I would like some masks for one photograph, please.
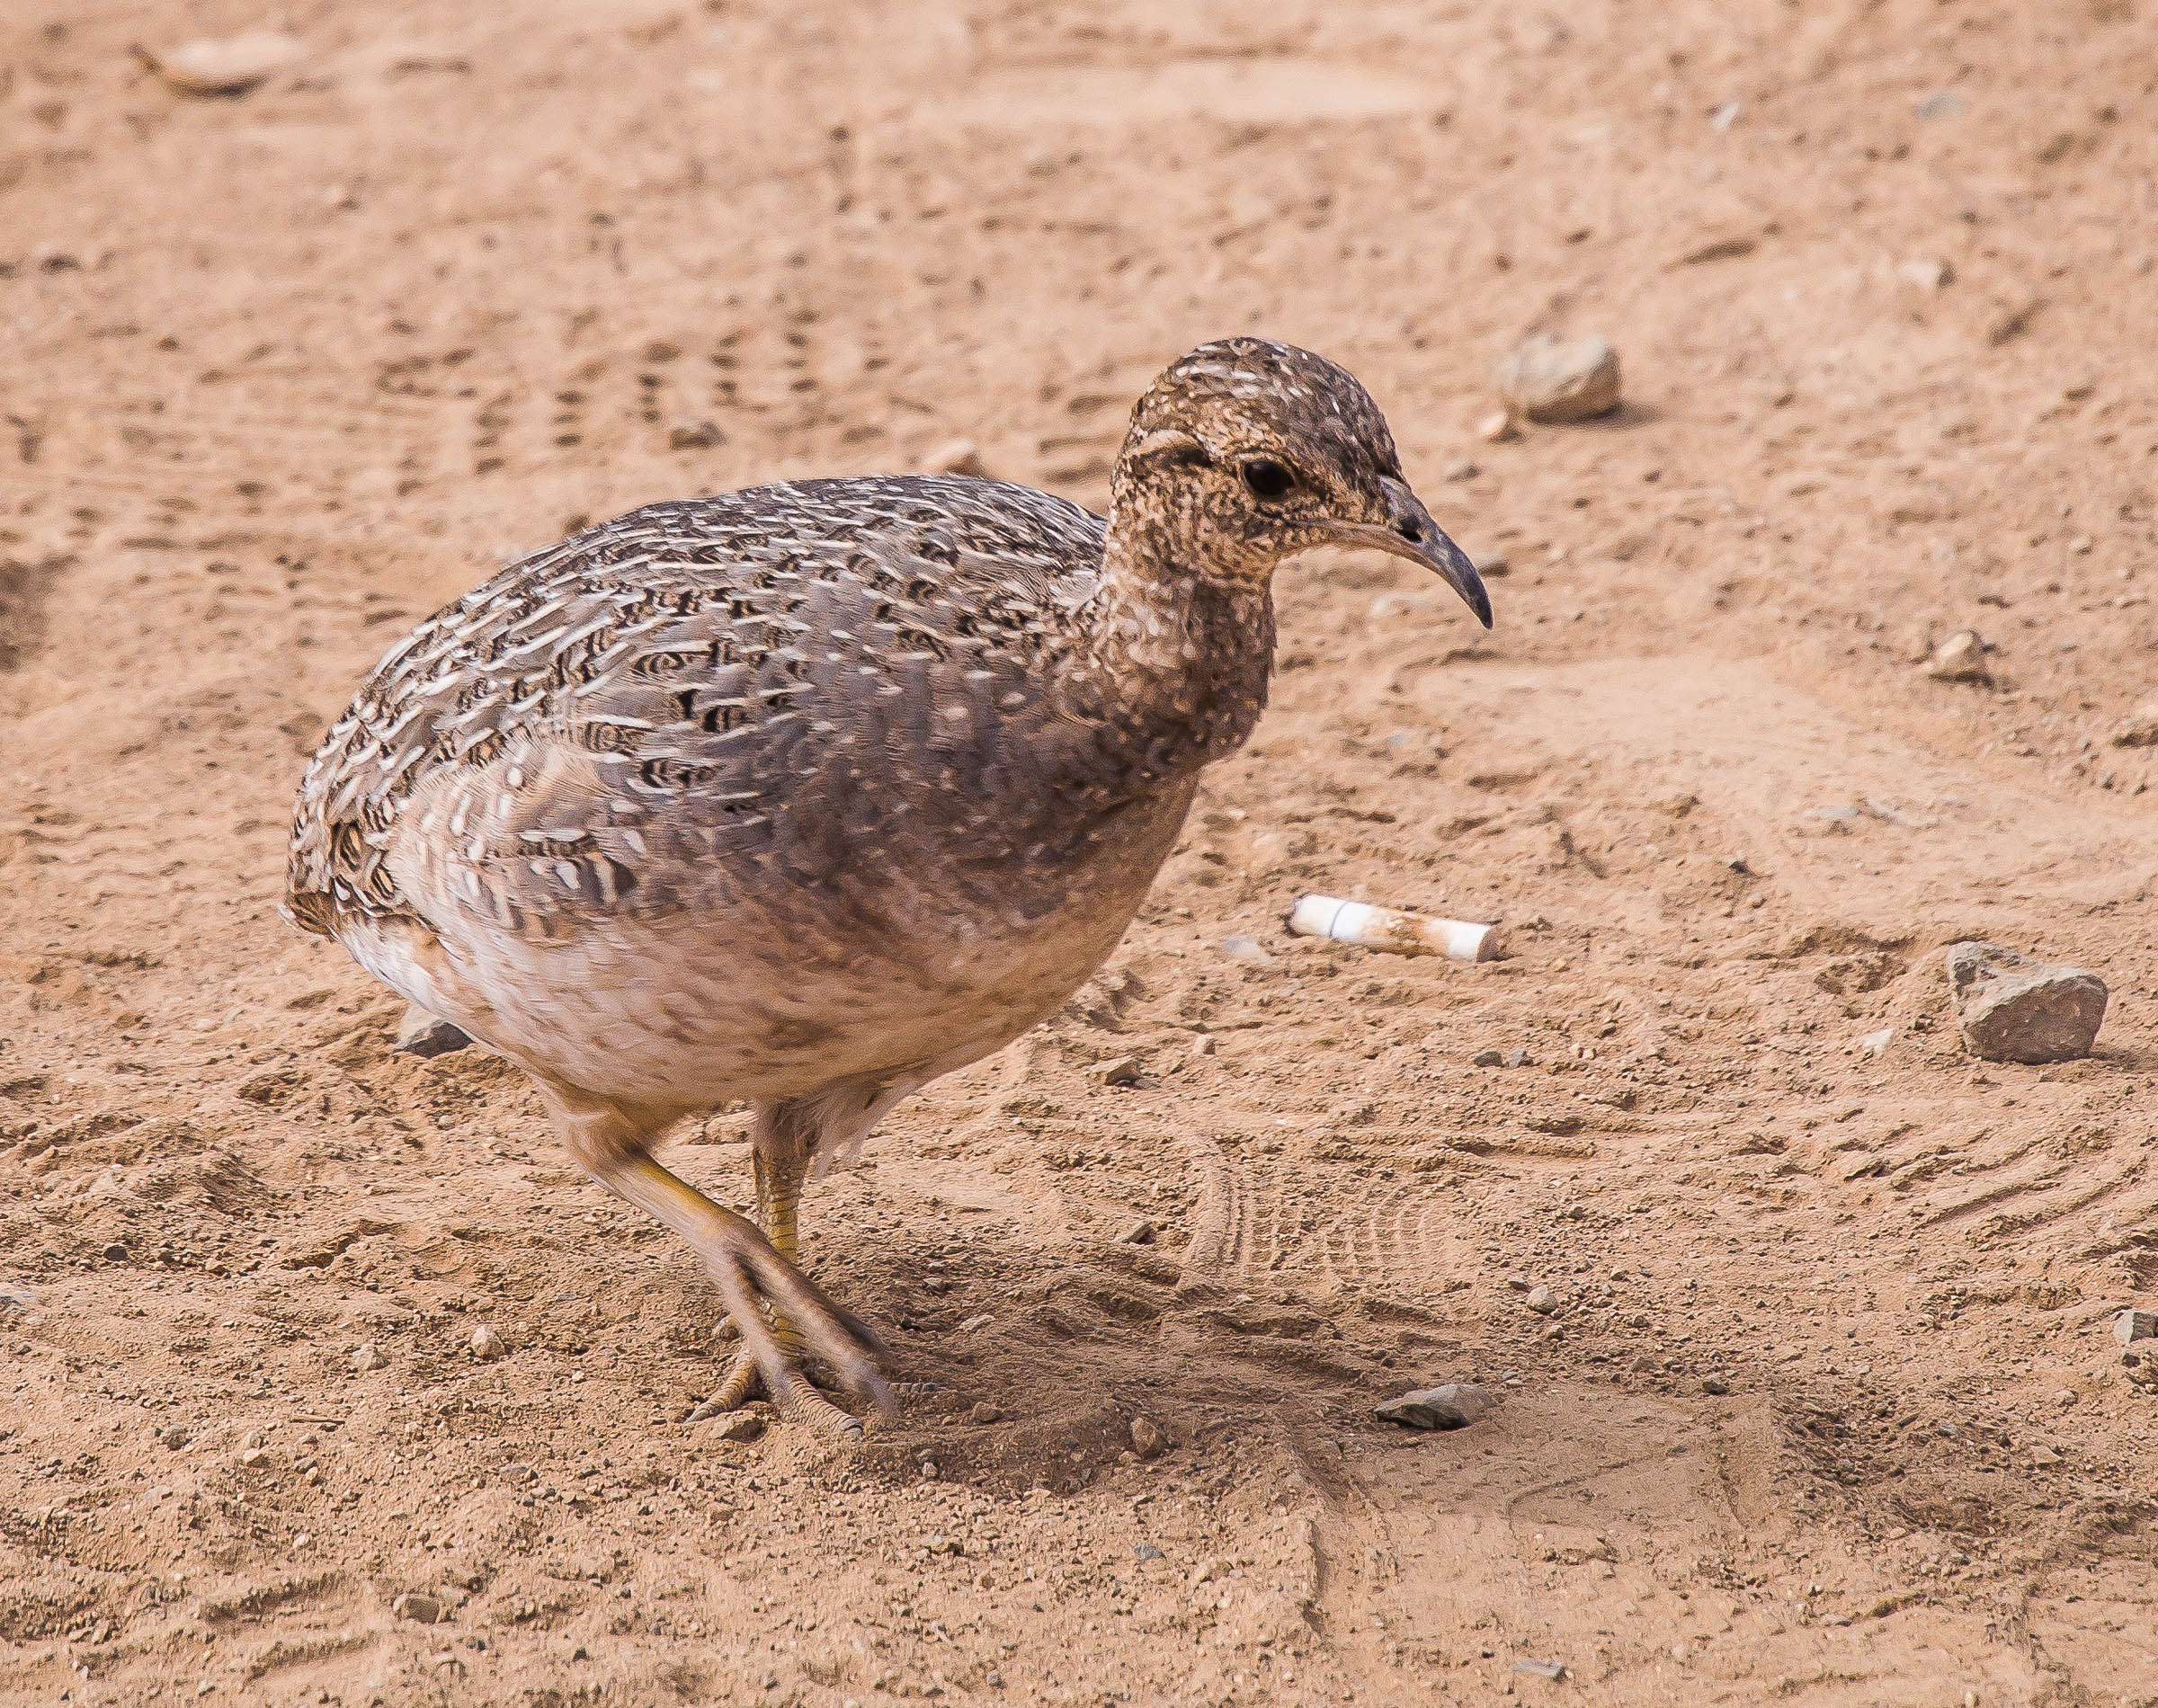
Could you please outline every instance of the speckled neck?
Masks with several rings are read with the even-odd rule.
[[[1266,583],[1208,575],[1177,565],[1143,535],[1134,539],[1119,529],[1112,509],[1088,678],[1097,701],[1088,711],[1118,727],[1146,769],[1160,774],[1190,771],[1235,752],[1249,737],[1266,704],[1276,633],[1271,591]]]

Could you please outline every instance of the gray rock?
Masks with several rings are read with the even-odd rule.
[[[1556,423],[1578,422],[1610,413],[1620,405],[1620,377],[1618,353],[1605,338],[1594,335],[1569,340],[1551,332],[1529,334],[1501,358],[1496,369],[1498,383],[1511,407],[1534,423]]]
[[[1503,1053],[1494,1048],[1486,1048],[1476,1053],[1472,1059],[1472,1064],[1480,1067],[1497,1067],[1502,1065],[1504,1060]]]
[[[756,1440],[765,1433],[767,1427],[766,1420],[755,1412],[735,1410],[724,1414],[713,1431],[718,1439],[736,1442],[747,1442]]]
[[[1532,1288],[1526,1296],[1524,1303],[1530,1311],[1541,1315],[1550,1315],[1556,1311],[1558,1303],[1556,1294],[1549,1286],[1540,1285]]]
[[[2081,968],[2042,964],[1998,944],[1966,941],[1950,947],[1947,963],[1959,1027],[1967,1050],[1984,1060],[2039,1063],[2082,1058],[2089,1054],[2104,1016],[2109,994],[2104,983]]]
[[[433,1595],[415,1592],[398,1595],[391,1604],[392,1614],[398,1617],[429,1624],[439,1623],[446,1612],[441,1600]]]
[[[1119,1238],[1119,1243],[1136,1245],[1150,1244],[1154,1242],[1157,1230],[1152,1222],[1141,1219],[1129,1225]]]
[[[1128,1087],[1137,1084],[1141,1074],[1140,1063],[1135,1056],[1128,1054],[1096,1063],[1087,1070],[1086,1077],[1093,1084],[1109,1087]]]
[[[459,1027],[431,1014],[415,1005],[406,1010],[393,1047],[397,1052],[425,1059],[468,1047],[472,1040]]]
[[[2111,1329],[2115,1339],[2125,1346],[2142,1340],[2158,1339],[2158,1313],[2135,1309],[2125,1309],[2116,1314]]]
[[[1465,1428],[1482,1419],[1491,1407],[1491,1397],[1487,1390],[1474,1383],[1447,1383],[1426,1390],[1411,1392],[1375,1408],[1375,1415],[1383,1420],[1410,1428],[1447,1430]]]
[[[1159,1454],[1168,1444],[1166,1435],[1157,1424],[1143,1414],[1130,1419],[1129,1433],[1133,1449],[1142,1459],[1150,1459]]]

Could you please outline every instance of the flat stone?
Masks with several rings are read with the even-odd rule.
[[[1129,1225],[1119,1237],[1119,1243],[1137,1245],[1150,1244],[1154,1242],[1157,1230],[1152,1222],[1141,1219]]]
[[[1410,1428],[1449,1430],[1467,1427],[1484,1417],[1491,1406],[1491,1397],[1487,1390],[1475,1383],[1445,1383],[1430,1389],[1411,1392],[1374,1408],[1375,1415],[1382,1420]]]
[[[766,1419],[754,1412],[737,1410],[724,1414],[715,1426],[714,1433],[721,1441],[747,1442],[755,1440],[766,1432]]]
[[[1577,422],[1609,414],[1618,408],[1621,398],[1618,354],[1606,339],[1594,335],[1572,340],[1545,331],[1529,335],[1501,358],[1496,370],[1499,386],[1511,408],[1533,422],[1554,424]]]
[[[295,37],[271,31],[251,31],[233,37],[195,40],[159,52],[137,49],[161,79],[176,92],[195,95],[235,95],[245,93],[300,59],[307,49]]]
[[[440,1019],[415,1005],[407,1008],[400,1023],[393,1048],[399,1053],[427,1059],[466,1048],[471,1044],[471,1038],[450,1022]]]
[[[2118,725],[2112,733],[2111,739],[2115,745],[2126,747],[2158,746],[2158,699],[2138,707]]]
[[[1110,1087],[1128,1087],[1137,1084],[1141,1074],[1140,1063],[1136,1056],[1122,1055],[1095,1063],[1087,1070],[1086,1078],[1094,1084]]]
[[[1494,1048],[1486,1048],[1476,1053],[1472,1059],[1472,1064],[1480,1067],[1497,1067],[1502,1065],[1504,1058],[1503,1053]]]
[[[2039,1063],[2082,1058],[2089,1054],[2103,1019],[2109,994],[2103,982],[2082,968],[2043,964],[1998,944],[1966,941],[1950,947],[1947,965],[1960,1029],[1967,1050],[1984,1060]]]
[[[2132,1308],[2120,1311],[2113,1319],[2112,1330],[2115,1339],[2124,1346],[2141,1340],[2158,1339],[2158,1313]]]

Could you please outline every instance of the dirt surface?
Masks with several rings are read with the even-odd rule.
[[[2152,0],[1372,5],[370,3],[287,8],[306,58],[237,99],[175,95],[129,51],[261,24],[247,6],[22,3],[0,20],[0,1698],[34,1704],[1469,1703],[2145,1704],[2158,1702],[2158,1392],[2133,1385],[2109,1319],[2156,1295],[2157,753],[2108,736],[2157,686],[2157,13]],[[1347,361],[1390,413],[1413,482],[1465,545],[1509,557],[1492,636],[1391,560],[1308,560],[1284,574],[1277,700],[1248,752],[1209,776],[1184,846],[1109,970],[1053,1024],[914,1101],[807,1205],[811,1267],[894,1340],[901,1375],[942,1386],[849,1455],[782,1428],[741,1442],[680,1419],[715,1379],[714,1301],[686,1253],[567,1168],[518,1077],[475,1051],[421,1063],[388,1051],[399,1009],[339,952],[279,921],[286,811],[302,757],[386,645],[505,558],[639,502],[794,475],[905,468],[964,434],[994,470],[1097,503],[1130,398],[1174,353],[1238,330],[1288,337]],[[1954,1035],[1941,949],[1971,934],[2097,971],[2113,1001],[2094,1058],[2051,1069],[1975,1064]],[[1494,357],[1538,326],[1612,339],[1628,399],[1615,419],[1482,443]],[[1511,957],[1473,968],[1289,939],[1280,917],[1308,889],[1508,922]],[[1490,1384],[1494,1414],[1451,1435],[1381,1425],[1374,1403],[1444,1379]],[[723,1200],[750,1192],[742,1117],[720,1115],[669,1153]],[[1935,681],[1915,661],[1964,626],[1986,637],[1988,681]],[[1129,1054],[1138,1083],[1100,1086],[1089,1067]]]

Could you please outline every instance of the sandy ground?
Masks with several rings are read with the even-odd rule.
[[[128,51],[263,22],[247,5],[20,3],[0,22],[0,1698],[31,1704],[2158,1704],[2158,1397],[2127,1380],[2109,1316],[2156,1297],[2158,754],[2108,734],[2157,685],[2158,7],[2150,0],[1097,5],[547,0],[290,7],[305,63],[238,100],[177,97]],[[1492,636],[1391,561],[1310,560],[1285,574],[1277,700],[1248,752],[1210,775],[1186,841],[1109,970],[1053,1024],[909,1105],[808,1206],[811,1264],[941,1390],[849,1456],[781,1429],[740,1443],[680,1419],[715,1378],[714,1302],[685,1252],[566,1167],[520,1080],[476,1051],[422,1063],[388,1052],[398,1009],[339,952],[279,921],[284,825],[301,758],[386,645],[504,559],[635,503],[789,475],[905,468],[963,433],[997,471],[1096,503],[1130,397],[1171,355],[1230,330],[1286,336],[1349,362],[1392,415],[1413,479],[1465,544],[1509,556]],[[2097,1056],[2050,1070],[1975,1064],[1947,1013],[1941,946],[1975,933],[2095,969],[2114,992]],[[1628,405],[1613,421],[1480,443],[1495,353],[1536,325],[1605,333],[1624,353]],[[1466,968],[1288,939],[1280,915],[1308,889],[1509,921],[1512,958]],[[1493,1384],[1495,1413],[1447,1436],[1378,1424],[1373,1402],[1446,1378]],[[718,1116],[670,1154],[725,1200],[749,1193],[742,1119]],[[1913,661],[1966,624],[1993,643],[1989,683],[1934,681]],[[1138,1085],[1093,1086],[1089,1066],[1127,1054]],[[1555,1290],[1542,1319],[1508,1277]]]

